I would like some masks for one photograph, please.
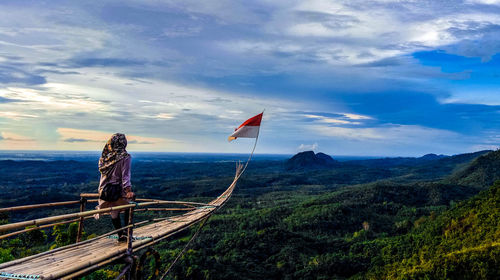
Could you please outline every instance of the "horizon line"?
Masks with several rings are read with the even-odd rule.
[[[443,156],[453,156],[457,155],[475,153],[485,151],[495,151],[487,149],[485,150],[480,150],[472,152],[464,152],[451,155],[444,154],[438,153],[427,153],[420,156],[409,156],[401,155],[397,156],[377,155],[354,155],[336,154],[332,154],[321,152],[334,157],[358,157],[381,158],[399,158],[403,157],[412,158],[416,158],[431,154]],[[170,154],[190,154],[197,155],[195,154],[216,155],[248,155],[248,153],[238,153],[216,152],[184,152],[152,151],[135,151],[131,154],[138,153],[147,153]],[[100,153],[100,150],[8,150],[0,149],[0,153],[17,152],[48,152],[65,153],[69,152],[80,153]],[[292,156],[304,151],[300,151],[295,153],[255,153],[255,155],[265,155],[288,156]],[[315,153],[319,153],[321,151],[307,150]]]

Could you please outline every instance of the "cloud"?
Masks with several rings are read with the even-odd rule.
[[[63,71],[55,69],[46,69],[42,68],[37,70],[38,73],[47,73],[63,75],[77,75],[82,74],[82,73],[75,71]]]
[[[89,143],[97,149],[102,147],[111,136],[114,133],[94,130],[81,129],[69,128],[57,128],[57,132],[60,136],[61,141],[67,143],[74,144],[87,144]],[[147,137],[135,135],[127,134],[126,135],[129,145],[148,145],[152,147],[156,145],[163,145],[167,143],[175,143],[175,140],[155,137]]]
[[[104,143],[108,140],[112,133],[105,132],[93,130],[87,130],[71,128],[57,128],[57,132],[65,142],[71,142],[69,143],[78,142],[100,142]]]
[[[71,111],[75,110],[82,111],[97,111],[106,110],[107,106],[104,102],[85,96],[85,92],[74,92],[75,88],[70,85],[58,83],[48,83],[42,86],[34,88],[22,87],[6,87],[3,92],[0,92],[1,97],[15,100],[25,109],[30,107],[34,109],[45,110],[53,110],[62,111],[66,110]]]
[[[73,143],[76,142],[103,142],[101,141],[87,139],[75,138],[67,138],[62,140],[65,142]]]
[[[0,96],[0,104],[3,103],[17,102],[19,100],[13,99],[11,99]]]
[[[307,114],[303,116],[309,119],[317,120],[318,122],[330,124],[361,124],[358,122],[352,122],[345,120],[333,118],[330,118],[322,116],[314,115],[309,115]]]
[[[466,3],[473,4],[477,4],[494,5],[500,5],[500,1],[498,0],[466,0]]]
[[[20,120],[30,118],[36,118],[39,116],[31,114],[26,114],[21,112],[17,112],[5,111],[4,112],[0,112],[0,117],[6,118],[14,120]]]
[[[194,36],[198,34],[199,34],[203,27],[199,26],[173,26],[171,27],[166,27],[163,32],[164,35],[168,37],[174,37],[172,38],[183,37],[187,37]]]
[[[127,144],[132,144],[147,145],[155,144],[155,142],[142,141],[132,140],[127,142],[129,143]]]
[[[33,73],[29,73],[29,72],[22,69],[22,66],[7,66],[3,65],[5,66],[0,66],[0,83],[7,84],[14,84],[35,85],[46,84],[46,78],[42,76]]]
[[[160,119],[164,119],[168,120],[173,119],[175,118],[175,114],[167,113],[160,113],[154,116],[154,118]]]
[[[34,142],[35,140],[29,137],[15,133],[7,132],[2,132],[1,131],[0,136],[3,141],[20,142]]]
[[[147,62],[132,59],[112,58],[74,58],[69,63],[70,67],[77,67],[75,68],[84,67],[122,67],[139,66],[143,66]]]
[[[322,135],[335,138],[358,141],[363,141],[367,140],[372,141],[388,141],[385,143],[399,143],[403,142],[408,144],[414,142],[418,139],[420,141],[430,142],[445,138],[456,137],[460,137],[460,135],[451,131],[441,130],[418,126],[412,125],[385,125],[380,127],[360,128],[335,127],[333,126],[311,126],[311,129]]]
[[[364,122],[368,120],[373,120],[373,118],[368,116],[350,113],[336,113],[314,112],[309,113],[304,111],[302,114],[306,119],[306,120],[310,120],[316,123],[320,123],[338,125],[360,125]]]
[[[297,149],[297,150],[302,151],[315,151],[317,150],[319,145],[317,144],[319,143],[314,143],[312,144],[300,144],[300,145]]]

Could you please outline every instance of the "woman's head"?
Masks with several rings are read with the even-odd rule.
[[[111,137],[107,142],[102,152],[101,156],[99,160],[99,171],[104,174],[108,173],[112,170],[114,165],[121,160],[129,156],[126,150],[127,140],[124,134],[120,133],[114,133]]]
[[[127,144],[127,140],[124,134],[120,133],[116,133],[112,135],[112,137],[108,140],[107,144],[111,151],[121,151],[126,149]]]

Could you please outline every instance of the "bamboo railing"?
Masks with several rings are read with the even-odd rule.
[[[58,279],[62,277],[65,279],[71,279],[75,276],[84,274],[92,271],[102,266],[118,260],[124,256],[132,256],[134,248],[132,244],[133,240],[133,228],[137,226],[152,222],[157,222],[170,218],[159,218],[133,223],[133,213],[143,211],[191,211],[198,208],[215,207],[205,203],[178,201],[170,201],[150,199],[136,199],[141,202],[95,210],[84,211],[87,201],[87,197],[97,197],[97,194],[82,194],[80,201],[70,201],[39,204],[10,207],[0,209],[0,212],[10,212],[35,209],[46,207],[66,206],[80,203],[80,212],[60,215],[13,223],[10,224],[0,225],[0,233],[9,232],[0,236],[0,240],[24,233],[39,229],[51,227],[58,225],[79,222],[76,242],[72,244],[45,252],[51,254],[61,250],[65,250],[101,239],[117,233],[122,230],[127,230],[127,247],[119,254],[108,259],[96,259],[73,266],[66,270],[56,271],[47,278],[50,279]],[[121,211],[131,209],[134,211],[129,211],[129,225],[88,240],[81,241],[84,220],[92,218],[96,214],[107,214],[112,211]],[[155,244],[161,240],[178,232],[184,229],[185,227],[156,240],[136,240],[137,251],[143,248],[149,244],[147,243]],[[9,266],[25,263],[32,258],[39,258],[46,253],[42,253],[33,256],[24,258],[18,261],[12,261],[4,264],[0,264],[0,269]],[[148,206],[165,204],[178,205],[179,206],[162,208]],[[123,273],[131,271],[129,269],[124,269]],[[8,231],[24,228],[13,232]],[[90,202],[95,202],[98,200],[90,200]]]
[[[233,182],[220,196],[208,203],[163,200],[142,198],[131,204],[95,210],[85,210],[87,202],[95,202],[99,194],[81,193],[79,201],[69,201],[9,207],[0,209],[0,213],[34,209],[45,207],[67,206],[76,204],[80,204],[80,212],[66,214],[0,225],[0,240],[6,238],[38,229],[75,222],[79,222],[79,228],[76,243],[31,256],[1,264],[0,269],[8,269],[23,272],[41,273],[41,275],[27,275],[20,274],[19,278],[7,278],[11,279],[31,279],[35,276],[45,280],[54,279],[70,279],[84,275],[103,266],[119,260],[126,261],[133,256],[133,251],[137,251],[153,245],[204,220],[208,219],[217,209],[223,206],[231,195],[241,174],[241,165],[237,165],[237,171]],[[129,225],[88,240],[80,241],[84,221],[91,218],[96,214],[106,214],[112,211],[131,210],[128,217]],[[87,247],[95,248],[103,244],[110,246],[109,242],[102,239],[123,230],[128,230],[126,246],[117,246],[111,245],[113,249],[108,251],[102,249],[100,255],[89,255]],[[152,219],[134,223],[134,212],[142,212],[144,211],[186,211],[186,213],[167,217]],[[63,265],[61,261],[55,261],[54,256],[62,256],[69,265]],[[138,225],[138,237],[134,240],[133,231]],[[129,266],[127,272],[129,278],[132,271]],[[172,205],[172,207],[157,207],[160,205]],[[45,266],[41,264],[45,261],[51,262]],[[37,264],[36,268],[33,268],[31,263]]]
[[[148,199],[136,199],[139,201],[146,201],[139,203],[135,203],[95,210],[83,211],[83,207],[80,208],[81,212],[60,215],[25,221],[2,225],[0,225],[0,232],[4,232],[31,226],[35,226],[36,227],[8,234],[8,236],[0,235],[0,239],[12,236],[21,233],[26,232],[43,227],[50,227],[46,223],[53,223],[49,225],[51,226],[79,221],[81,225],[84,219],[95,215],[96,214],[108,213],[112,211],[119,211],[134,208],[134,211],[187,211],[195,209],[198,206],[212,206],[205,203],[178,201],[171,201]],[[79,201],[72,201],[40,204],[28,205],[4,208],[0,208],[0,212],[16,211],[34,209],[44,207],[48,207],[74,204],[79,203],[83,204],[87,203],[84,199]],[[183,205],[191,207],[179,208],[151,208],[135,209],[138,207],[153,205],[159,205],[162,204]],[[82,194],[82,198],[84,198],[95,194]],[[68,219],[75,219],[70,221],[63,221]]]
[[[61,202],[47,203],[39,204],[27,205],[10,207],[4,208],[0,208],[0,213],[4,212],[8,212],[25,210],[29,210],[39,208],[47,207],[62,206],[67,205],[78,204],[82,202],[80,201],[64,201],[66,202]],[[97,200],[89,200],[86,202],[97,202]]]

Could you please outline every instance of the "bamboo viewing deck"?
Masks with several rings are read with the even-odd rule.
[[[225,204],[231,195],[241,174],[241,166],[238,166],[234,179],[228,188],[218,197],[207,204],[184,202],[173,202],[181,205],[188,206],[189,211],[183,214],[164,218],[156,219],[149,224],[145,221],[132,224],[126,228],[133,229],[134,240],[130,240],[126,243],[119,243],[114,239],[108,238],[114,231],[95,238],[20,259],[0,264],[0,279],[73,279],[87,274],[106,265],[132,255],[132,251],[137,251],[151,246],[166,238],[210,217],[216,210]],[[91,217],[95,212],[103,213],[116,209],[132,208],[136,211],[167,209],[176,209],[174,208],[156,208],[142,209],[137,207],[166,203],[166,201],[148,199],[144,199],[145,202],[99,210],[89,211],[30,221],[4,225],[0,226],[0,233],[17,228],[23,228],[31,224],[41,228],[41,224],[64,219],[72,219],[79,218],[81,222],[86,218]],[[3,235],[9,238],[14,233]],[[22,205],[20,209],[28,209]],[[23,230],[16,233],[21,233],[27,230]],[[13,209],[16,207],[3,209]]]

